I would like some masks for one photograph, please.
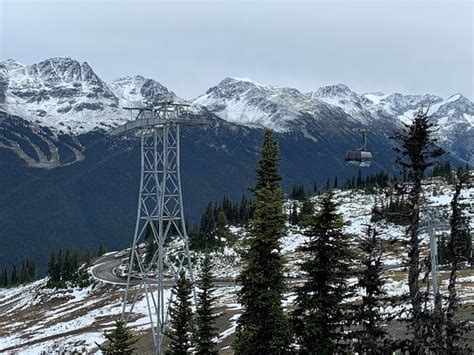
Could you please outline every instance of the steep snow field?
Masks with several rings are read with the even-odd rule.
[[[29,285],[0,290],[0,354],[16,351],[22,354],[37,354],[41,352],[70,351],[74,350],[92,352],[97,350],[96,344],[104,341],[103,331],[112,327],[114,319],[121,315],[121,298],[123,294],[123,286],[106,283],[96,280],[93,285],[83,289],[51,290],[45,288],[46,280],[42,279]],[[223,250],[214,252],[215,262],[214,272],[218,281],[218,286],[215,294],[220,315],[218,325],[220,334],[219,347],[225,353],[229,348],[241,309],[237,299],[238,286],[234,281],[241,267],[241,262],[238,251],[241,246],[237,245],[227,245]],[[371,210],[375,202],[382,198],[382,194],[368,195],[361,191],[338,191],[335,195],[340,204],[339,210],[350,224],[346,228],[347,232],[354,234],[354,244],[363,232],[364,225],[370,222]],[[286,295],[285,306],[291,306],[295,296],[291,287],[304,281],[304,275],[299,269],[299,264],[305,255],[297,249],[307,240],[299,227],[288,226],[288,234],[283,238],[282,251],[287,261],[287,280],[290,287]],[[384,258],[387,280],[386,290],[393,295],[407,292],[406,273],[402,266],[406,254],[404,250],[397,247]],[[429,207],[438,211],[447,221],[449,217],[452,188],[438,179],[431,179],[424,187],[424,210]],[[130,325],[135,333],[142,336],[138,346],[143,351],[151,349],[146,300],[141,296],[131,317]],[[461,301],[467,305],[474,306],[474,274],[472,269],[461,270],[459,280]],[[397,225],[381,222],[375,224],[384,237],[403,237],[405,228]],[[473,229],[474,187],[463,192],[464,202],[468,204],[465,209]],[[440,285],[443,292],[447,289],[448,271],[440,271]],[[422,233],[423,254],[428,255],[429,240],[427,233]],[[239,227],[229,227],[232,233],[242,236],[245,232]],[[198,276],[201,255],[195,254]],[[295,201],[287,201],[285,207],[288,213]],[[113,258],[114,252],[108,254]]]

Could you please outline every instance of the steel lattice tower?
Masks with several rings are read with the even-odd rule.
[[[128,266],[127,284],[124,293],[122,315],[127,323],[141,292],[145,293],[151,328],[157,355],[161,352],[162,341],[168,315],[164,290],[165,286],[175,282],[181,270],[186,266],[190,277],[194,281],[184,216],[180,169],[180,130],[181,126],[203,125],[205,121],[189,118],[186,104],[170,102],[162,102],[145,107],[137,108],[125,108],[137,114],[135,119],[113,130],[110,134],[115,135],[138,130],[141,142],[141,173],[137,217]],[[143,243],[152,243],[154,251],[147,247],[148,254],[145,261]],[[172,248],[167,247],[169,241],[173,243]],[[165,276],[170,276],[170,281],[165,280]]]

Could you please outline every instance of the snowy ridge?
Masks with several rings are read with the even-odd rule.
[[[301,132],[309,137],[314,137],[314,133],[326,129],[338,130],[354,127],[366,126],[375,130],[409,121],[420,107],[430,107],[430,113],[434,122],[440,124],[439,137],[448,149],[457,153],[461,159],[474,162],[474,104],[462,94],[455,94],[445,99],[435,95],[414,95],[374,93],[358,94],[343,84],[325,86],[308,93],[302,93],[298,89],[264,84],[248,78],[228,77],[191,102],[230,123],[252,127],[265,127],[280,132]],[[122,110],[123,106],[140,105],[145,102],[165,100],[182,100],[170,90],[156,81],[139,75],[123,77],[107,83],[100,79],[89,65],[70,58],[49,58],[37,64],[27,65],[11,60],[0,62],[0,110],[27,120],[62,132],[76,135],[99,129],[107,130],[130,119],[130,115]],[[197,107],[197,115],[201,112]]]
[[[139,76],[120,78],[108,84],[101,80],[93,70],[86,62],[82,63],[67,57],[48,59],[34,65],[26,65],[10,59],[0,63],[0,110],[36,123],[68,133],[78,134],[97,129],[107,129],[124,122],[130,118],[120,107],[127,105],[141,104],[145,101],[158,101],[164,99],[175,99],[176,95],[156,81]]]

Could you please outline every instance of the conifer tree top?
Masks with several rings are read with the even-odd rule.
[[[268,184],[271,189],[277,188],[281,179],[279,172],[278,166],[279,156],[279,150],[277,142],[274,139],[271,130],[265,130],[260,158],[256,170],[256,184],[255,189],[258,190],[264,187]]]

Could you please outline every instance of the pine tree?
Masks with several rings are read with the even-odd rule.
[[[238,321],[235,341],[233,346],[236,354],[281,354],[289,351],[291,342],[289,323],[282,306],[283,293],[286,289],[283,273],[284,262],[281,253],[281,239],[284,235],[285,227],[285,219],[282,202],[283,194],[280,184],[281,179],[278,170],[278,147],[272,136],[271,131],[265,130],[261,154],[256,171],[256,185],[253,191],[255,195],[255,212],[245,242],[245,250],[242,256],[243,262],[243,267],[238,279],[242,286],[238,295],[239,301],[243,307],[243,312]]]
[[[228,220],[222,208],[220,210],[217,216],[217,220],[215,232],[216,235],[219,239],[219,243],[221,238],[225,239],[229,238],[231,233],[230,232],[228,226]]]
[[[106,248],[104,244],[105,243],[100,243],[100,246],[98,251],[97,256],[99,256],[99,257],[105,254],[106,252]]]
[[[459,298],[457,294],[457,274],[460,264],[463,260],[462,252],[463,244],[463,236],[465,232],[467,218],[463,214],[459,201],[462,189],[470,182],[470,178],[469,171],[465,171],[459,170],[455,178],[455,191],[451,203],[451,207],[452,213],[450,221],[451,231],[451,238],[448,246],[451,258],[450,266],[451,270],[449,279],[448,290],[448,299],[446,313],[446,350],[448,354],[471,353],[472,349],[462,347],[459,343],[460,338],[469,330],[469,324],[464,321],[456,320],[455,317],[456,312],[459,308]]]
[[[138,340],[130,331],[126,326],[124,320],[116,320],[114,329],[110,332],[104,332],[104,335],[109,343],[102,345],[96,344],[103,353],[108,354],[132,354],[135,350],[135,345]]]
[[[214,340],[218,335],[217,327],[215,325],[216,315],[213,308],[213,303],[216,298],[211,295],[215,290],[213,286],[212,264],[210,255],[206,253],[202,266],[201,272],[202,272],[200,280],[197,282],[197,286],[200,290],[197,296],[195,327],[193,342],[196,354],[203,355],[210,355],[219,353],[215,349],[216,344]]]
[[[291,225],[297,225],[299,221],[299,217],[297,209],[296,203],[293,203],[292,210],[290,216],[289,221]]]
[[[351,314],[351,306],[347,301],[353,294],[353,286],[348,285],[347,279],[353,274],[349,265],[354,256],[350,246],[350,235],[343,232],[344,222],[341,215],[337,213],[337,205],[333,198],[332,192],[327,192],[320,202],[321,211],[314,215],[308,216],[304,222],[306,227],[304,234],[309,237],[309,241],[302,246],[302,251],[307,254],[306,259],[301,266],[302,270],[307,274],[307,281],[296,290],[297,297],[292,318],[296,340],[300,347],[300,351],[305,354],[328,354],[341,353],[348,350],[347,344],[344,340],[344,330],[348,325]]]
[[[191,346],[190,338],[190,334],[192,331],[192,319],[191,300],[192,284],[187,278],[184,271],[181,271],[177,282],[172,290],[173,300],[171,301],[170,314],[170,330],[168,335],[170,339],[169,351],[166,353],[176,355],[187,354]]]
[[[302,208],[301,209],[301,213],[299,217],[299,222],[304,221],[307,216],[311,216],[314,212],[314,205],[310,198],[306,198],[303,202]]]
[[[383,312],[390,300],[384,288],[386,281],[383,275],[383,264],[382,259],[387,248],[388,243],[382,240],[377,230],[368,225],[365,231],[365,235],[360,240],[358,248],[359,250],[359,262],[363,268],[358,274],[358,287],[363,290],[362,301],[356,308],[355,323],[358,328],[353,333],[356,339],[355,346],[355,350],[361,354],[382,354],[390,351],[390,343],[388,339],[385,325],[388,317]]]
[[[90,267],[92,264],[92,254],[90,250],[88,249],[87,249],[84,255],[83,260],[87,267]]]
[[[2,273],[0,279],[0,285],[5,288],[9,286],[8,273],[6,268],[5,267],[2,271]]]
[[[15,265],[13,265],[13,267],[11,271],[10,281],[10,285],[13,286],[17,285],[18,283],[18,275],[17,270]]]
[[[410,180],[409,197],[408,204],[409,210],[407,214],[409,225],[407,230],[408,242],[408,280],[410,303],[411,303],[410,316],[411,329],[413,333],[410,351],[419,352],[425,347],[429,347],[428,343],[432,328],[429,318],[422,308],[425,295],[420,289],[420,275],[422,268],[420,261],[420,240],[419,235],[420,207],[422,188],[422,180],[427,169],[436,163],[436,159],[443,154],[443,150],[435,145],[437,140],[433,138],[434,124],[430,123],[427,110],[420,109],[415,115],[410,125],[406,125],[402,131],[395,133],[394,138],[402,145],[394,150],[399,154],[396,160],[403,170],[405,180]]]
[[[146,267],[150,267],[149,266],[158,247],[154,233],[152,228],[149,224],[147,228],[147,233],[145,238],[146,246],[146,253],[144,262]]]

